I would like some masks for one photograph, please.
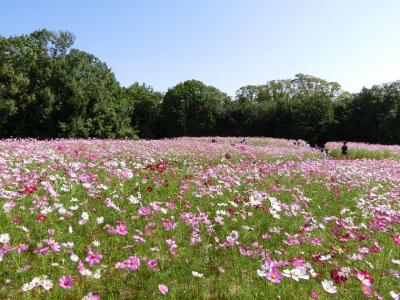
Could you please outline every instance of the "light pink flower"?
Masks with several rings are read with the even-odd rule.
[[[167,286],[163,284],[159,284],[158,287],[159,291],[164,295],[168,293],[169,290]]]

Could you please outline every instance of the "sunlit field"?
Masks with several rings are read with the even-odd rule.
[[[327,143],[331,154],[326,157],[306,144],[282,139],[248,138],[241,144],[242,138],[216,138],[214,143],[211,138],[184,138],[153,141],[111,140],[2,140],[0,146],[0,299],[364,299],[400,299],[400,147],[349,143],[349,157],[340,156],[340,143]]]

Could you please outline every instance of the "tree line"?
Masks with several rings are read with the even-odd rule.
[[[265,85],[250,85],[241,87],[233,98],[213,87],[196,80],[187,80],[171,88],[164,94],[144,84],[135,83],[128,87],[121,87],[110,68],[92,54],[73,48],[74,34],[64,31],[54,32],[43,29],[27,35],[0,38],[0,137],[71,138],[157,138],[187,136],[265,136],[307,140],[312,145],[320,145],[330,140],[344,140],[391,144],[400,144],[400,81],[364,88],[358,93],[344,92],[338,83],[303,74],[297,74],[294,79],[268,81]]]

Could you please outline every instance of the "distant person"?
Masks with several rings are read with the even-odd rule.
[[[348,150],[347,141],[344,141],[342,147],[341,146],[341,151],[342,157],[347,158]]]
[[[326,159],[328,156],[328,149],[324,147],[321,147],[320,150],[320,158],[322,159]]]
[[[243,140],[240,141],[240,144],[246,144],[246,139],[244,137]]]
[[[212,143],[216,143],[216,139],[212,139],[211,141]]]
[[[320,159],[325,159],[326,157],[325,158],[325,153],[324,149],[320,148],[319,147],[320,153]]]

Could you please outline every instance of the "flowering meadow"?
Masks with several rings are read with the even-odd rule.
[[[151,141],[111,140],[0,140],[0,299],[368,299],[400,299],[400,163],[395,154],[379,159],[340,159],[324,157],[304,143],[298,144],[287,139],[248,138],[242,145],[239,138],[190,138]],[[396,153],[399,149],[395,147],[386,151]],[[332,149],[341,147],[332,142]],[[368,151],[380,151],[372,147]]]

